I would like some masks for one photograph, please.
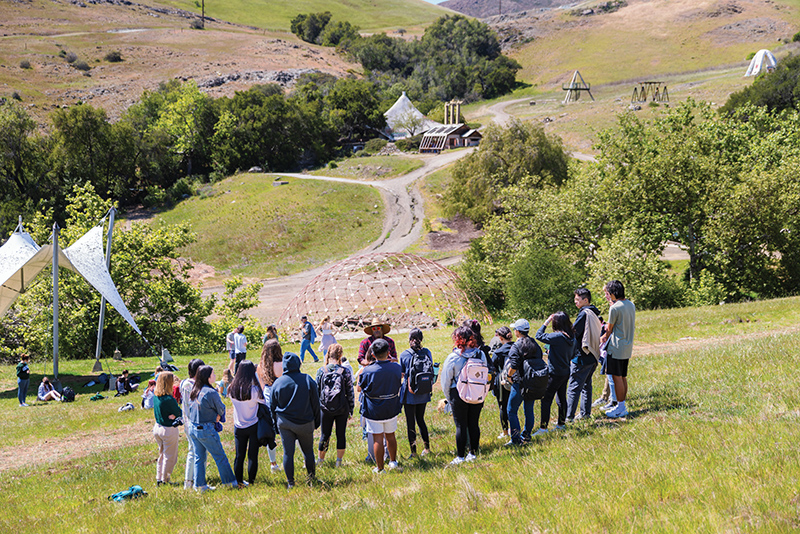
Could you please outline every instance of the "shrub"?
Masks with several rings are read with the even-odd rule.
[[[11,96],[13,99],[18,101],[22,101],[22,98],[19,92],[15,91],[14,91]]]
[[[752,60],[756,53],[757,52],[750,52],[746,57],[745,59],[748,61]]]
[[[338,168],[338,166],[335,161],[330,161],[332,162],[329,162],[328,166],[330,169],[334,169]]]
[[[717,305],[723,303],[726,299],[727,294],[724,285],[716,280],[711,272],[705,269],[700,271],[699,276],[692,280],[688,294],[688,299],[689,303],[695,306],[712,305]]]
[[[800,42],[800,31],[798,31],[792,38],[792,42]]]
[[[62,50],[59,50],[58,56],[63,58],[66,57],[67,54],[65,50],[61,49]]]
[[[105,56],[105,60],[109,62],[119,62],[123,61],[122,54],[118,51],[109,51]]]
[[[86,72],[90,70],[91,67],[83,60],[78,60],[73,63],[74,68],[78,70]]]
[[[31,69],[31,65],[29,61],[27,60],[21,60],[19,66],[23,69]]]
[[[201,19],[196,18],[191,21],[190,26],[191,29],[196,29],[200,30],[204,29],[204,21]]]
[[[382,149],[387,145],[387,140],[380,138],[375,138],[367,141],[364,148],[363,152],[370,154],[374,154],[378,152]]]
[[[417,151],[419,147],[422,137],[422,135],[416,135],[416,136],[404,138],[399,140],[395,142],[395,146],[400,150],[404,152],[408,152]]]
[[[534,319],[542,319],[559,310],[569,313],[573,306],[574,290],[580,286],[584,279],[584,274],[581,269],[559,256],[556,252],[538,247],[531,247],[519,255],[512,267],[507,283],[507,310],[514,315]]]
[[[68,52],[65,56],[66,61],[71,64],[75,62],[78,58],[77,54],[73,52]]]
[[[155,207],[163,205],[167,198],[167,192],[159,186],[151,186],[147,188],[147,194],[144,198],[142,202],[145,208]]]

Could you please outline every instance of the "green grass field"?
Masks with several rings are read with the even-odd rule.
[[[422,166],[422,161],[406,156],[370,156],[349,158],[335,162],[337,167],[325,166],[310,172],[315,175],[367,180],[377,180],[394,178],[411,172]]]
[[[378,237],[382,230],[384,206],[379,193],[372,187],[319,181],[286,178],[288,185],[272,186],[272,176],[256,174],[234,175],[212,186],[210,197],[206,192],[182,202],[172,209],[157,216],[153,224],[189,222],[198,236],[198,241],[180,252],[186,257],[210,265],[227,274],[261,278],[298,272],[344,257],[360,249]]]
[[[525,532],[786,532],[797,531],[800,470],[797,460],[800,366],[798,321],[800,297],[780,300],[682,310],[639,313],[636,345],[630,371],[629,418],[612,423],[596,412],[593,418],[551,433],[521,449],[509,450],[502,446],[496,403],[487,401],[481,419],[481,453],[475,463],[447,469],[454,452],[454,429],[451,419],[430,406],[427,414],[433,454],[425,459],[400,460],[404,471],[375,476],[363,461],[365,450],[357,424],[350,422],[344,468],[335,469],[330,462],[318,470],[318,484],[286,491],[283,473],[271,474],[263,450],[257,483],[244,491],[223,490],[201,495],[175,487],[154,487],[156,445],[151,435],[152,413],[138,408],[139,396],[90,402],[83,387],[92,361],[63,361],[61,379],[79,392],[75,404],[38,404],[26,409],[17,408],[13,366],[0,366],[0,404],[6,411],[6,424],[0,443],[0,532],[155,532],[167,528],[176,532],[256,530],[275,532],[496,532],[510,530]],[[141,484],[150,495],[142,500],[116,505],[105,497],[134,484]],[[438,362],[449,352],[449,331],[430,331],[425,340]],[[142,373],[153,370],[154,360],[103,363],[116,374],[124,367]],[[409,456],[403,417],[397,433],[401,458]],[[231,422],[220,436],[231,460],[234,454]],[[226,354],[206,355],[205,360],[218,368],[226,364]],[[346,340],[344,354],[354,360],[358,340]],[[36,361],[32,382],[37,383],[49,364]],[[116,412],[126,399],[138,405],[134,412]],[[212,461],[208,468],[210,484],[220,480]],[[405,334],[395,333],[398,349],[407,347]],[[184,459],[181,455],[173,476],[181,479]],[[189,357],[177,357],[182,377]],[[306,363],[303,370],[314,375],[318,365]]]
[[[333,14],[333,20],[347,21],[360,27],[362,31],[371,32],[385,31],[391,32],[401,28],[413,33],[421,33],[420,29],[448,12],[443,9],[422,0],[383,0],[379,1],[355,0],[333,3],[316,0],[300,0],[293,2],[271,2],[267,0],[230,0],[225,2],[209,1],[205,3],[205,12],[208,16],[236,23],[272,30],[288,31],[290,27],[290,20],[299,14],[329,11]],[[164,0],[160,3],[200,14],[201,1],[197,0]]]

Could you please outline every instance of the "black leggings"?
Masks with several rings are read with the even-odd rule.
[[[407,432],[411,453],[416,454],[417,450],[416,445],[416,438],[417,436],[415,428],[418,425],[425,449],[429,449],[429,435],[427,426],[424,418],[427,402],[420,404],[404,404],[404,408],[407,426]]]
[[[456,436],[457,456],[462,458],[466,456],[467,439],[469,439],[470,445],[469,451],[473,454],[477,454],[479,447],[480,435],[479,420],[481,411],[483,407],[483,403],[477,404],[470,404],[463,401],[459,396],[456,388],[451,388],[450,393],[451,408],[456,429]]]
[[[549,378],[547,388],[541,402],[541,410],[540,427],[546,429],[549,423],[550,417],[550,413],[553,399],[557,394],[558,416],[558,425],[564,425],[567,413],[567,404],[566,395],[569,375],[561,376],[555,376],[551,375]]]
[[[248,428],[234,428],[235,447],[234,474],[238,483],[242,484],[243,480],[243,476],[245,453],[248,460],[248,482],[252,484],[255,480],[258,469],[258,454],[259,444],[257,434],[258,423],[249,427]]]
[[[346,413],[342,415],[330,415],[323,412],[321,416],[321,432],[319,446],[319,451],[327,451],[329,446],[329,442],[335,422],[336,430],[336,446],[337,450],[342,450],[346,448],[346,428],[349,415]]]
[[[501,427],[504,432],[507,432],[509,427],[508,414],[508,410],[507,408],[510,391],[506,390],[501,384],[499,388],[497,399],[500,411],[500,417]]]

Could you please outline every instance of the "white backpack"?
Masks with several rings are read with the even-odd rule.
[[[469,404],[478,404],[483,403],[490,389],[489,376],[489,370],[487,365],[481,358],[468,358],[461,370],[458,377],[456,387],[458,394],[462,401]]]

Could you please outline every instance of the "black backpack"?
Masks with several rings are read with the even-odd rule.
[[[73,389],[69,387],[64,387],[62,391],[62,395],[63,401],[68,402],[73,402],[75,398],[75,393]]]
[[[427,394],[432,393],[434,378],[434,368],[431,360],[423,354],[412,350],[413,354],[408,374],[408,383],[411,392],[415,394]]]
[[[344,390],[344,380],[343,376],[345,372],[345,368],[339,367],[333,370],[324,369],[322,375],[320,393],[320,405],[323,412],[333,415],[340,415],[347,412],[349,408],[347,402],[346,394]]]
[[[546,391],[549,379],[549,371],[547,365],[542,358],[529,359],[524,360],[521,381],[521,394],[524,400],[529,401],[542,399]]]

